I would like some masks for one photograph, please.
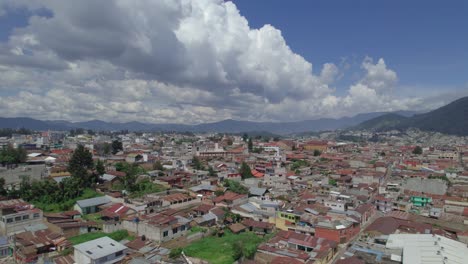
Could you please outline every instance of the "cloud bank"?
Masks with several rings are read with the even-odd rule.
[[[268,24],[258,29],[251,28],[233,2],[217,0],[174,0],[144,1],[125,0],[105,1],[83,0],[73,2],[57,0],[19,1],[6,0],[0,6],[0,16],[18,8],[26,8],[32,13],[26,27],[16,28],[6,41],[0,43],[0,110],[3,116],[28,116],[44,119],[63,119],[77,121],[95,119],[120,122],[129,121],[184,123],[197,123],[215,121],[229,118],[245,120],[277,121],[313,119],[321,117],[336,117],[366,112],[403,110],[420,108],[423,103],[421,98],[400,98],[393,93],[398,81],[396,72],[388,68],[384,59],[363,58],[362,77],[349,87],[345,96],[336,95],[334,84],[341,73],[339,67],[332,63],[316,66],[291,50],[279,30]]]

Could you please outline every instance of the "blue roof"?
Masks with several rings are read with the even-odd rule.
[[[80,208],[84,208],[89,207],[102,205],[111,202],[107,197],[101,196],[103,197],[98,197],[82,200],[80,200],[76,202],[77,204]]]

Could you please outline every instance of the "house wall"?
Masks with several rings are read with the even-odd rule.
[[[182,226],[178,227],[176,233],[172,232],[175,231],[169,226],[159,226],[151,225],[143,222],[137,223],[129,221],[123,221],[123,222],[103,225],[103,232],[107,233],[111,233],[115,231],[124,229],[130,232],[136,233],[138,235],[145,235],[149,239],[154,240],[158,242],[163,242],[186,235],[188,232],[189,224]],[[167,234],[165,237],[165,232]]]
[[[74,250],[74,259],[75,263],[86,264],[90,264],[92,263],[90,258],[83,254],[79,251],[78,250]]]
[[[27,226],[38,224],[43,222],[43,216],[42,211],[38,212],[22,212],[14,214],[5,215],[1,217],[0,226],[0,235],[10,235],[16,232],[25,230],[23,229]],[[26,217],[29,219],[24,219]],[[11,221],[10,223],[7,221]]]
[[[338,243],[345,243],[351,239],[352,237],[358,233],[360,229],[359,226],[354,227],[352,225],[344,229],[331,229],[320,227],[316,227],[315,230],[315,236],[318,237],[328,239],[334,241]]]

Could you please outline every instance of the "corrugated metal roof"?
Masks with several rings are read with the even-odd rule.
[[[94,260],[110,255],[123,250],[127,249],[127,247],[112,239],[108,237],[103,237],[97,239],[82,243],[74,246],[75,250],[79,251],[83,254]]]
[[[77,203],[79,207],[84,208],[93,206],[97,206],[109,203],[110,202],[111,202],[107,197],[101,196],[103,197],[98,197],[82,200],[77,201],[76,203]]]

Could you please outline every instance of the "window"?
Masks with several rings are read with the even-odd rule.
[[[115,253],[115,256],[118,257],[123,255],[123,251],[119,251]]]
[[[40,214],[38,213],[34,213],[33,218],[39,218],[40,216]]]
[[[8,218],[7,221],[7,223],[12,223],[13,222],[13,218]]]
[[[173,234],[176,234],[178,232],[178,228],[173,228],[175,229],[172,229]]]
[[[167,237],[168,235],[168,231],[164,231],[163,233],[163,237]]]
[[[28,220],[29,219],[29,215],[25,215],[21,218],[24,220]]]
[[[21,216],[17,216],[16,218],[15,216],[15,222],[20,221],[21,221]]]
[[[184,225],[182,226],[181,227],[181,231],[184,231],[186,228],[186,226]]]

